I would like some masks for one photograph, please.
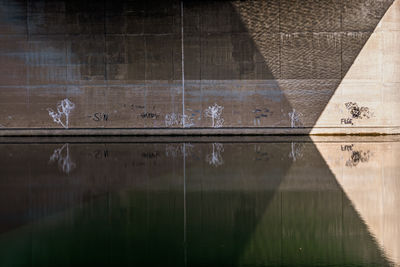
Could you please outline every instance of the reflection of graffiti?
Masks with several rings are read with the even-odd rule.
[[[270,159],[268,152],[261,151],[261,147],[259,145],[255,145],[254,149],[255,151],[255,160],[258,161],[262,161],[260,160],[267,161]]]
[[[365,152],[361,150],[356,150],[358,151],[352,151],[350,158],[346,162],[346,166],[349,167],[355,167],[360,163],[368,162],[369,161],[371,156],[370,151]]]
[[[147,159],[156,159],[160,157],[161,156],[160,152],[156,151],[154,152],[144,152],[140,155],[143,157]]]
[[[288,113],[291,124],[292,129],[293,128],[301,125],[301,117],[303,116],[302,113],[298,112],[294,109],[293,108],[292,112],[290,112]]]
[[[221,154],[224,150],[223,145],[220,143],[213,143],[212,146],[212,153],[211,153],[206,156],[206,160],[209,164],[214,166],[216,167],[222,165],[224,162],[222,157]]]
[[[206,117],[210,117],[212,120],[212,127],[217,128],[219,128],[223,126],[224,120],[221,116],[223,111],[224,107],[214,104],[213,106],[209,106],[204,112],[204,114]]]
[[[181,144],[167,144],[165,148],[165,155],[168,157],[177,158],[175,157],[180,156],[184,154],[183,151],[185,148],[185,156],[189,156],[192,154],[193,150],[193,145],[189,143],[185,143],[185,145]]]
[[[294,163],[297,159],[301,159],[303,156],[302,150],[303,150],[304,145],[302,144],[292,142],[291,145],[291,152],[289,154],[289,159],[290,157],[293,161]]]
[[[69,146],[68,144],[64,144],[61,148],[55,149],[49,160],[51,162],[53,162],[57,161],[58,166],[61,171],[67,174],[69,174],[76,167],[75,163],[71,160],[69,152]]]
[[[341,151],[352,151],[354,146],[354,144],[350,144],[352,145],[341,145]]]
[[[346,108],[349,112],[353,119],[357,119],[370,118],[372,115],[368,107],[359,107],[357,103],[352,102],[348,102],[344,104]]]
[[[182,146],[179,144],[167,144],[165,148],[165,155],[168,157],[176,158],[180,153],[182,150]]]
[[[109,156],[109,152],[106,148],[105,150],[97,150],[93,152],[93,154],[94,158],[99,159],[104,158],[108,158]]]
[[[53,121],[57,123],[62,125],[65,129],[69,127],[69,115],[71,111],[75,108],[75,104],[70,101],[70,100],[66,98],[67,99],[61,100],[63,101],[58,102],[57,107],[57,112],[56,112],[50,108],[47,109],[49,114],[53,119]],[[65,118],[65,122],[62,121],[62,118],[63,114]]]
[[[184,146],[181,146],[184,148],[184,152],[186,153],[184,153],[185,157],[192,156],[193,152],[194,145],[193,145],[189,143],[184,143]]]

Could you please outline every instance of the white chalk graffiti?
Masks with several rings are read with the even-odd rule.
[[[69,144],[64,144],[61,148],[55,149],[49,160],[50,163],[57,161],[59,169],[63,172],[67,174],[69,174],[74,168],[75,170],[76,165],[72,160],[70,156],[69,149]],[[64,151],[65,153],[62,152]]]
[[[65,129],[69,127],[69,115],[71,111],[75,108],[75,104],[70,101],[70,100],[66,98],[66,99],[63,100],[57,103],[57,112],[50,108],[47,109],[49,113],[49,114],[53,119],[53,121],[57,123],[62,125]],[[62,121],[62,120],[63,114],[65,118],[65,122]]]
[[[222,165],[224,162],[221,153],[225,151],[224,150],[223,144],[219,143],[213,143],[212,146],[212,153],[211,153],[206,156],[206,160],[210,166],[211,165],[212,165],[216,167]]]
[[[166,127],[180,126],[181,125],[184,127],[190,127],[194,125],[194,123],[193,118],[186,115],[171,113],[165,115],[165,123]]]
[[[184,128],[189,128],[193,126],[194,126],[194,121],[193,117],[190,117],[186,115],[183,115],[182,118],[182,123]]]
[[[173,113],[169,114],[166,114],[165,117],[165,123],[166,127],[170,127],[172,126],[179,125],[179,116],[177,114]]]
[[[204,112],[204,114],[207,118],[208,117],[212,118],[212,127],[217,128],[219,128],[223,126],[224,120],[221,116],[223,111],[224,107],[214,104],[213,106],[209,106]]]
[[[291,123],[291,128],[294,128],[300,125],[301,124],[301,120],[302,114],[303,113],[297,112],[294,108],[293,111],[288,113]]]

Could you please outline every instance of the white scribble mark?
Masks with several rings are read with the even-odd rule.
[[[302,153],[303,146],[300,144],[299,144],[292,142],[291,145],[291,152],[289,154],[289,159],[290,157],[293,161],[294,162],[298,159],[302,158],[303,154]]]
[[[47,109],[49,113],[49,114],[53,119],[53,121],[57,123],[62,125],[65,129],[69,127],[69,115],[71,111],[75,108],[75,104],[70,101],[70,100],[66,98],[66,99],[63,100],[57,103],[57,112],[50,108]],[[65,122],[62,121],[62,120],[63,114],[65,118]]]
[[[288,113],[291,123],[291,128],[293,128],[297,127],[297,125],[301,124],[301,121],[300,120],[302,116],[302,113],[298,112],[294,109],[293,110],[293,111]]]
[[[182,121],[183,123],[183,127],[185,128],[189,128],[193,126],[194,126],[194,121],[193,117],[190,117],[186,115],[181,116],[183,117]]]
[[[204,113],[206,117],[211,117],[212,119],[212,127],[217,128],[219,128],[223,126],[224,120],[221,116],[223,111],[224,107],[214,104],[213,106],[209,106],[205,111]]]
[[[185,129],[185,127],[190,127],[194,125],[194,122],[193,117],[190,117],[186,115],[171,113],[165,115],[165,123],[166,127],[170,127],[182,125]]]
[[[55,149],[49,160],[50,163],[57,161],[59,169],[63,172],[67,174],[69,174],[74,168],[75,170],[76,165],[72,160],[69,153],[69,144],[64,144],[61,148]],[[62,152],[64,151],[65,153]]]
[[[206,161],[207,161],[209,165],[212,165],[216,167],[222,165],[224,162],[222,157],[221,154],[224,150],[223,144],[219,143],[213,143],[212,146],[212,153],[207,155],[206,157]]]

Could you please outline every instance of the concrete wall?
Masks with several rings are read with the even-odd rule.
[[[98,134],[253,133],[400,133],[400,120],[396,117],[399,82],[399,28],[400,0],[309,0],[305,1],[285,0],[255,1],[90,1],[0,0],[0,134]]]

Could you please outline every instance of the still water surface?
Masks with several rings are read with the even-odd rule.
[[[67,139],[0,139],[0,266],[74,266],[79,265],[196,266],[390,266],[400,262],[400,195],[400,141],[387,138],[334,138],[326,139],[257,137],[244,139],[210,138],[184,139]]]

